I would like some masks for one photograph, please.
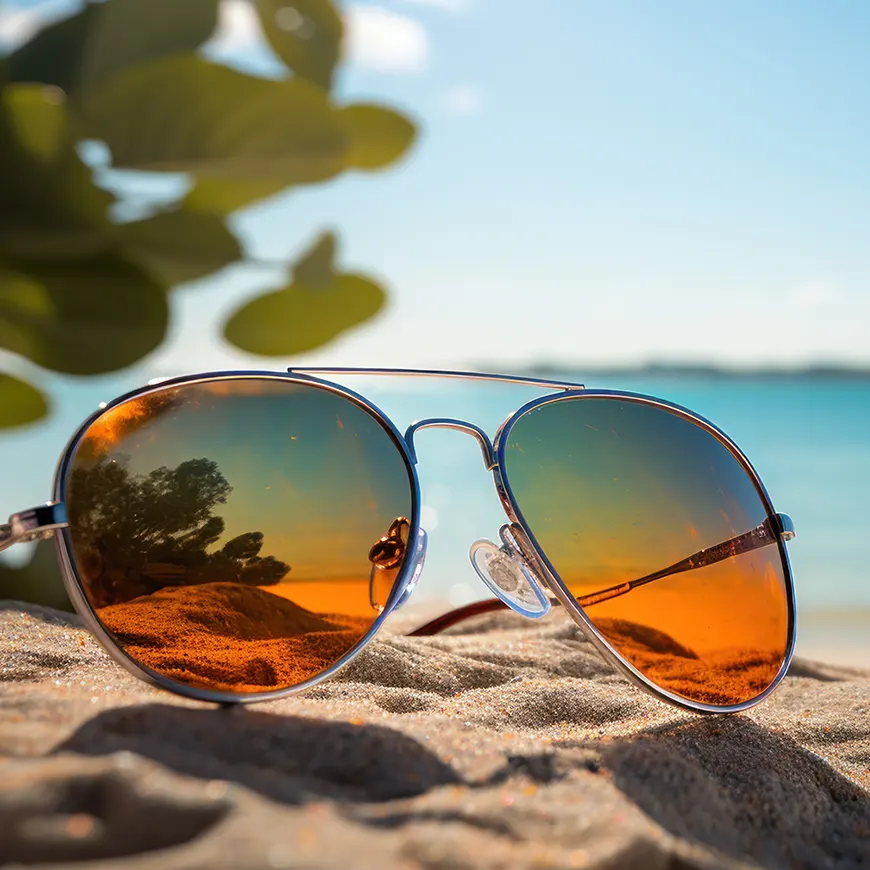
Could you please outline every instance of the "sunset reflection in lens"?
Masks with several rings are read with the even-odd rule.
[[[583,608],[595,627],[622,656],[659,687],[693,701],[716,705],[735,705],[755,698],[773,682],[786,655],[789,637],[789,599],[784,565],[765,505],[751,477],[732,452],[712,434],[678,414],[653,405],[624,399],[588,396],[539,405],[518,419],[507,435],[505,469],[521,513],[550,563],[573,596],[580,599],[655,574],[691,556],[760,528],[762,546],[650,582]]]
[[[75,562],[85,595],[106,629],[132,659],[164,676],[191,686],[238,693],[266,692],[294,686],[328,669],[359,642],[380,614],[370,597],[371,549],[399,519],[413,516],[412,478],[398,445],[375,417],[348,398],[314,386],[267,378],[230,378],[166,387],[107,409],[87,430],[74,451],[68,475],[66,498]]]

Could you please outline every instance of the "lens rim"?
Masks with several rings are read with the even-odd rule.
[[[753,465],[732,439],[725,432],[702,416],[680,405],[640,393],[614,390],[583,389],[542,396],[531,400],[512,413],[499,427],[494,440],[496,489],[508,517],[523,528],[533,548],[541,575],[557,598],[601,654],[634,684],[663,700],[681,708],[704,713],[729,713],[745,711],[769,696],[785,676],[793,658],[796,636],[796,614],[793,575],[785,543],[781,535],[776,538],[784,573],[788,615],[788,631],[785,655],[778,671],[770,685],[754,698],[733,705],[717,705],[694,701],[671,692],[656,684],[622,656],[595,626],[571,593],[546,555],[524,516],[511,486],[506,464],[506,450],[512,428],[526,414],[545,405],[559,402],[598,399],[627,401],[670,412],[697,426],[720,442],[737,460],[754,485],[769,518],[777,516],[772,500]]]
[[[193,686],[174,680],[133,659],[114,639],[100,620],[87,597],[75,562],[71,530],[68,526],[55,532],[55,542],[64,586],[72,604],[88,630],[96,637],[112,658],[134,676],[147,683],[183,696],[203,701],[222,703],[251,703],[280,698],[300,692],[329,678],[355,658],[373,638],[402,597],[410,581],[415,563],[415,558],[407,557],[382,613],[376,617],[367,633],[329,668],[297,685],[265,692],[239,694]],[[65,503],[69,473],[75,452],[85,434],[94,422],[111,409],[123,403],[167,388],[227,380],[267,380],[290,384],[299,384],[333,393],[347,399],[374,418],[392,440],[405,464],[411,492],[411,508],[409,540],[415,540],[420,530],[420,507],[421,501],[419,481],[412,455],[403,436],[393,423],[376,405],[357,393],[341,385],[309,375],[279,372],[242,370],[210,372],[165,379],[128,392],[114,399],[89,416],[67,443],[56,469],[53,488],[55,502]]]

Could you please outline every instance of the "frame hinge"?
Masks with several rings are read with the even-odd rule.
[[[789,515],[782,513],[777,513],[774,517],[775,521],[774,528],[775,532],[785,541],[791,541],[796,535],[794,522]]]
[[[55,530],[68,526],[65,504],[58,502],[47,504],[12,514],[6,524],[0,525],[0,552],[16,543],[30,542],[53,537]]]

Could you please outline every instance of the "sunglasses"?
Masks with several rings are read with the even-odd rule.
[[[476,438],[506,515],[496,543],[483,539],[470,546],[471,563],[494,597],[453,610],[411,632],[412,637],[436,634],[465,619],[504,608],[538,619],[560,604],[607,661],[653,696],[697,712],[736,712],[766,698],[787,672],[795,643],[794,589],[785,543],[795,535],[790,518],[777,512],[750,462],[724,433],[691,411],[654,398],[535,378],[385,369],[291,369],[288,373],[230,372],[180,377],[133,391],[100,408],[72,437],[58,466],[53,503],[13,515],[0,530],[0,547],[55,536],[67,594],[86,625],[113,657],[136,676],[181,695],[222,703],[276,698],[318,684],[350,661],[371,641],[387,617],[406,603],[422,572],[428,538],[421,527],[414,435],[427,427],[452,428]],[[542,393],[511,414],[492,437],[471,422],[448,418],[422,419],[401,432],[372,402],[327,378],[357,374],[439,376],[536,386]]]

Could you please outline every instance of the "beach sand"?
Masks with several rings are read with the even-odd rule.
[[[114,664],[72,615],[8,603],[0,609],[0,859],[8,863],[96,868],[470,868],[563,867],[628,868],[867,867],[870,860],[870,672],[798,660],[773,696],[744,715],[701,717],[659,703],[612,672],[560,611],[535,624],[508,613],[477,618],[434,638],[404,638],[388,631],[332,680],[298,696],[244,708],[222,709],[181,699],[146,686]],[[400,613],[387,627],[401,629]]]
[[[171,679],[219,691],[268,692],[298,684],[324,671],[359,642],[374,622],[375,613],[365,618],[333,613],[314,613],[285,598],[265,589],[233,583],[210,583],[190,586],[168,587],[148,595],[96,610],[102,622],[134,660]]]

